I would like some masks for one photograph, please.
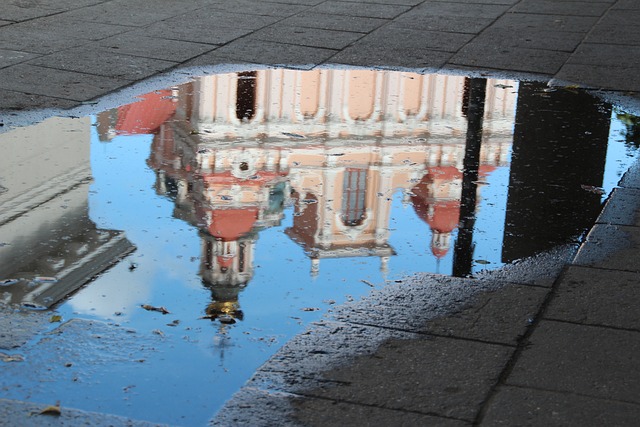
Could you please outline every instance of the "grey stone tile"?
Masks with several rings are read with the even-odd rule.
[[[65,12],[66,17],[83,21],[95,22],[128,26],[135,27],[142,27],[154,22],[160,21],[181,14],[188,10],[200,7],[202,6],[194,2],[177,2],[169,0],[156,0],[151,8],[146,2],[133,2],[125,0],[115,0]]]
[[[8,21],[0,20],[0,27],[3,26],[9,25],[14,23],[10,21]]]
[[[0,27],[0,48],[8,50],[21,51],[40,54],[46,54],[81,45],[87,43],[86,39],[58,37],[53,34],[46,32],[31,32],[26,28],[21,27],[22,23],[13,25]]]
[[[240,39],[213,51],[217,55],[225,56],[231,59],[268,65],[296,65],[317,64],[323,62],[335,54],[334,50],[287,44],[269,42],[265,41]]]
[[[387,67],[392,68],[397,67],[420,68],[441,68],[452,55],[453,53],[436,50],[426,49],[417,50],[412,48],[400,48],[396,50],[388,49],[381,49],[374,43],[357,43],[356,45],[349,47],[335,55],[330,61],[331,63],[347,65],[371,67]]]
[[[602,66],[579,64],[572,64],[566,63],[560,70],[555,77],[560,80],[576,83],[588,88],[612,90],[625,91],[640,91],[640,76],[637,72],[637,68],[630,68],[611,66]]]
[[[366,17],[346,16],[325,14],[308,12],[303,12],[279,22],[279,25],[287,25],[311,28],[319,28],[328,30],[349,31],[367,33],[389,22],[387,19],[383,19]]]
[[[584,43],[578,47],[573,55],[569,58],[568,63],[575,64],[580,64],[629,68],[637,68],[640,72],[640,46],[633,46],[618,44]],[[624,43],[624,40],[619,41]]]
[[[247,40],[255,39],[280,43],[286,43],[307,46],[339,50],[351,44],[364,35],[360,33],[310,28],[282,26],[271,27],[260,30],[247,37]]]
[[[438,16],[422,11],[413,11],[399,17],[394,20],[394,24],[410,29],[415,29],[429,31],[437,31],[461,33],[477,34],[491,24],[494,20],[490,18],[478,18],[462,16]]]
[[[17,22],[25,21],[39,17],[51,15],[59,12],[59,9],[48,9],[32,7],[26,7],[10,4],[2,4],[2,16],[3,20],[7,20]]]
[[[559,246],[549,251],[532,256],[504,266],[500,269],[496,270],[491,270],[478,272],[475,276],[478,280],[496,281],[550,287],[552,286],[568,264],[573,260],[578,249],[578,244],[566,244],[568,245]]]
[[[292,401],[294,411],[291,417],[302,425],[311,427],[340,426],[400,426],[449,426],[453,427],[470,426],[469,422],[444,418],[399,410],[395,410],[324,399],[305,398]]]
[[[512,352],[512,348],[440,337],[432,339],[392,340],[384,343],[373,355],[359,357],[352,363],[325,373],[324,378],[335,383],[328,383],[313,390],[306,391],[307,395],[392,409],[421,412],[472,421],[490,389],[497,380]]]
[[[11,29],[15,31],[21,31],[28,37],[37,34],[52,38],[77,38],[85,40],[97,40],[131,30],[131,27],[122,25],[110,24],[95,22],[89,22],[71,18],[65,14],[41,18],[14,25]]]
[[[0,88],[20,92],[68,99],[78,101],[85,101],[130,84],[128,80],[112,78],[68,71],[45,68],[26,64],[21,64],[0,70]]]
[[[520,48],[541,49],[556,51],[573,52],[579,45],[585,36],[581,33],[560,31],[556,31],[548,29],[544,30],[525,28],[521,28],[516,31],[512,28],[502,27],[491,27],[482,32],[473,42],[475,45],[482,44],[487,46],[514,47]]]
[[[635,227],[599,224],[596,224],[592,229],[577,254],[574,264],[578,265],[627,271],[640,272],[640,228]]]
[[[505,27],[514,29],[514,32],[524,28],[535,29],[542,31],[546,30],[588,33],[598,21],[597,17],[574,16],[556,15],[541,15],[526,13],[514,13],[510,11],[499,18],[493,26],[501,28]]]
[[[127,55],[113,52],[93,46],[82,46],[38,58],[29,62],[29,64],[44,67],[109,77],[130,80],[138,80],[156,74],[161,71],[166,70],[177,64],[172,62]],[[78,58],[83,58],[79,62]]]
[[[493,46],[482,43],[476,43],[472,42],[464,47],[455,55],[451,58],[450,63],[456,65],[463,65],[494,69],[508,70],[548,74],[555,74],[562,66],[569,56],[569,53],[556,51],[505,46]]]
[[[47,329],[48,319],[47,313],[41,312],[18,311],[13,307],[2,304],[0,304],[0,349],[9,350],[21,347],[38,333]]]
[[[484,18],[495,19],[502,15],[509,9],[508,5],[462,3],[446,2],[426,2],[415,8],[412,12],[425,13],[435,16],[456,16],[461,17]]]
[[[640,3],[639,3],[635,0],[618,0],[612,8],[612,9],[633,10],[640,10]]]
[[[640,219],[637,214],[640,212],[640,190],[632,188],[615,188],[607,202],[603,210],[597,220],[597,223],[620,225],[631,225],[640,226]]]
[[[249,0],[235,0],[232,2],[223,1],[210,3],[206,6],[208,10],[215,10],[252,15],[259,15],[279,17],[286,17],[291,16],[308,9],[308,4],[298,4],[283,2],[273,2]]]
[[[124,34],[104,39],[97,44],[104,50],[116,54],[121,54],[130,55],[147,58],[151,58],[175,62],[182,62],[209,51],[213,50],[215,46],[199,43],[194,43],[178,40],[172,40],[160,39],[153,37],[147,37],[136,35]]]
[[[439,318],[429,322],[420,331],[442,335],[515,345],[537,314],[548,292],[548,289],[521,285],[505,285],[503,288],[478,294],[473,300],[466,304],[465,308],[455,314]]]
[[[31,90],[26,93],[9,90],[0,89],[0,111],[6,111],[32,109],[43,109],[47,108],[64,109],[71,108],[77,106],[79,102],[63,99],[33,94]]]
[[[133,31],[124,35],[130,37],[132,44],[134,44],[136,37],[151,43],[155,38],[156,51],[161,51],[163,43],[171,41],[190,43],[206,44],[210,46],[225,44],[236,39],[251,33],[253,29],[242,28],[238,27],[233,28],[210,24],[212,22],[198,21],[184,25],[176,24],[172,20],[158,22],[142,29]],[[138,51],[148,47],[144,44],[139,44]],[[266,17],[269,20],[264,22],[270,22],[272,18]],[[192,46],[191,51],[198,49]],[[229,26],[229,21],[224,23]]]
[[[315,13],[331,14],[351,16],[361,17],[384,18],[391,19],[409,10],[409,6],[399,5],[375,4],[368,4],[364,6],[358,3],[336,1],[332,0],[328,0],[309,10],[310,12]]]
[[[640,43],[640,29],[635,23],[640,20],[640,10],[610,10],[598,23],[588,36],[587,41],[595,43],[617,43],[631,45],[636,45]]]
[[[580,16],[602,16],[610,6],[610,3],[606,2],[578,1],[564,1],[542,0],[523,0],[513,7],[512,12],[544,14],[563,15]]]
[[[9,50],[0,49],[0,68],[2,68],[32,59],[38,57],[39,55],[26,52],[15,51]]]
[[[337,54],[331,61],[335,63],[353,65],[403,67],[440,67],[450,58],[452,54],[469,40],[473,35],[459,33],[435,32],[406,29],[393,25],[388,25],[362,38],[353,45]]]
[[[388,283],[384,287],[374,290],[364,299],[347,303],[333,309],[330,315],[332,319],[347,323],[372,325],[378,327],[413,332],[423,331],[427,322],[447,317],[464,309],[475,306],[480,293],[498,289],[506,284],[494,281],[480,281],[464,278],[458,278],[426,273],[406,278],[399,282]]]
[[[620,181],[619,185],[626,188],[631,188],[640,189],[640,162],[636,162],[627,170]]]
[[[640,366],[637,362],[637,355],[640,350],[640,332],[629,331],[593,326],[586,326],[548,320],[542,320],[530,338],[530,345],[523,351],[506,382],[511,385],[574,393],[600,398],[640,403]]]
[[[424,0],[386,0],[382,1],[378,0],[347,0],[349,1],[362,4],[362,7],[369,7],[370,4],[377,4],[396,5],[415,6],[420,4],[424,2]]]
[[[640,306],[640,274],[636,273],[588,268],[573,266],[568,269],[561,281],[556,293],[545,314],[545,318],[593,325],[597,325],[640,330],[640,319],[638,315],[638,306]]]
[[[254,69],[259,68],[261,64],[253,63],[249,61],[231,58],[227,56],[221,55],[213,51],[196,57],[181,64],[182,67],[206,67],[223,64],[236,65],[242,66],[247,69],[252,68]]]
[[[640,406],[632,404],[571,394],[507,386],[501,388],[491,401],[483,420],[479,425],[496,426],[524,425],[559,426],[577,425],[587,427],[609,425],[633,427],[637,425],[637,421],[640,417]]]

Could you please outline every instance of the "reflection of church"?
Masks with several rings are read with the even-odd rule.
[[[171,111],[173,116],[162,124],[147,125],[130,117],[135,108],[100,118],[100,127],[109,122],[102,135],[114,131],[114,124],[135,123],[155,134],[149,164],[158,174],[157,190],[175,200],[175,216],[200,227],[202,239],[201,277],[212,290],[214,301],[207,311],[212,315],[242,316],[237,301],[238,291],[252,279],[257,230],[280,224],[285,206],[294,205],[293,225],[285,231],[310,257],[312,274],[318,274],[322,258],[378,256],[382,270],[395,250],[388,244],[392,196],[399,189],[432,231],[431,252],[438,258],[446,256],[459,221],[466,128],[466,81],[465,77],[361,70],[265,70],[252,72],[208,76],[175,89],[170,95],[157,93],[139,104],[137,110],[144,111],[143,102],[162,103],[158,111]],[[493,87],[496,82],[487,86],[485,117],[491,117],[484,129],[481,153],[480,176],[506,164],[511,143],[515,98],[512,92]]]

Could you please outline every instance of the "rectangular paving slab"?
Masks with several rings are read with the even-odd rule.
[[[545,318],[560,320],[576,323],[614,327],[624,329],[635,329],[640,331],[640,316],[638,316],[638,307],[640,307],[640,274],[637,273],[572,266],[566,271],[557,288],[553,299],[545,312]]]
[[[599,398],[640,404],[640,367],[637,362],[637,356],[640,351],[640,332],[615,329],[596,326],[588,326],[548,320],[542,320],[530,338],[530,343],[523,351],[506,381],[508,385],[574,393]]]
[[[386,408],[432,414],[462,420],[473,421],[484,399],[497,380],[512,352],[509,347],[439,337],[432,339],[394,340],[386,342],[371,356],[363,356],[344,366],[325,373],[324,378],[335,382],[305,392],[307,395]]]
[[[576,425],[587,427],[608,425],[623,426],[636,426],[640,415],[640,405],[559,392],[507,386],[500,388],[497,394],[492,398],[480,426],[512,425],[516,423],[520,425],[543,425],[547,426]]]
[[[640,272],[640,228],[631,226],[624,226],[604,224],[596,224],[589,233],[585,241],[578,252],[573,263],[577,265],[636,272]]]

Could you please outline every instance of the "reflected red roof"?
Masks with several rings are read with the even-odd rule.
[[[224,241],[233,241],[250,232],[258,218],[258,208],[247,208],[243,209],[220,209],[211,211],[211,220],[208,229],[209,233],[213,236]]]
[[[115,131],[119,134],[152,134],[166,121],[175,113],[176,105],[171,98],[171,90],[160,90],[142,96],[140,101],[117,108],[117,121],[115,125]]]

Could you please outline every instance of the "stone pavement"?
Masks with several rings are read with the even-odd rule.
[[[637,308],[640,304],[640,168],[629,170],[576,256],[571,247],[476,279],[452,279],[426,275],[372,295],[367,300],[341,308],[284,347],[211,422],[220,425],[603,425],[637,425],[640,414],[640,319]],[[75,107],[166,72],[219,64],[278,64],[308,69],[323,64],[479,72],[524,78],[530,75],[607,91],[610,96],[640,98],[640,1],[474,0],[444,1],[404,0],[345,1],[327,0],[181,0],[7,0],[0,11],[0,123],[9,123],[16,110]],[[453,316],[445,313],[465,301]],[[104,423],[119,423],[105,414]],[[15,404],[2,401],[3,411]]]

